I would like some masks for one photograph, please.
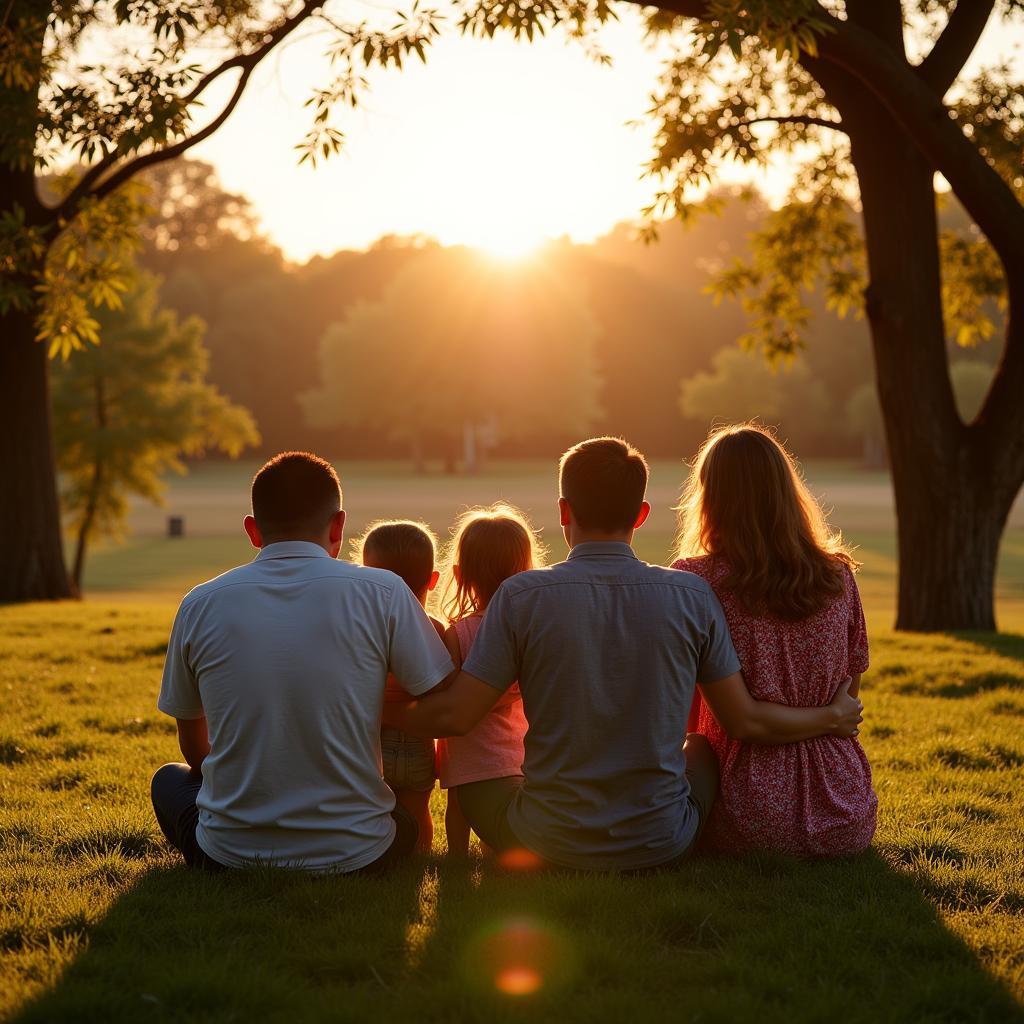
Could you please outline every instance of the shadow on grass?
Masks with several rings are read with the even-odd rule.
[[[513,877],[437,863],[412,865],[388,880],[294,878],[270,872],[204,878],[181,870],[149,872],[88,933],[88,946],[55,985],[16,1016],[17,1023],[77,1021],[300,1022],[309,1021],[451,1022],[543,1020],[559,1024],[664,1021],[1024,1021],[1023,1008],[948,929],[911,879],[873,852],[847,861],[803,863],[779,857],[694,861],[677,874],[635,879],[588,877]]]
[[[953,638],[969,642],[985,648],[1001,656],[1024,663],[1024,635],[1015,633],[993,632],[965,632],[950,633]]]

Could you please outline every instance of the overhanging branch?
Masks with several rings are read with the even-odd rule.
[[[820,127],[845,133],[845,129],[841,121],[833,120],[811,116],[793,115],[794,116],[762,117],[739,121],[735,126],[751,126],[763,123],[773,123],[781,125],[791,124],[807,127]]]
[[[990,17],[996,0],[957,0],[956,5],[949,17],[946,25],[929,53],[916,67],[915,73],[938,97],[943,97],[955,80],[971,55]]]
[[[211,84],[233,70],[240,69],[241,75],[233,93],[221,114],[202,130],[170,146],[134,158],[108,177],[102,177],[115,167],[123,156],[115,151],[108,155],[87,171],[68,195],[52,212],[53,219],[71,220],[82,201],[90,195],[103,197],[145,168],[180,155],[210,135],[221,126],[236,106],[252,72],[267,54],[322,7],[327,0],[308,0],[297,12],[266,33],[260,46],[250,53],[235,55],[201,77],[191,91],[181,99],[186,107],[194,103]]]
[[[1000,257],[1007,273],[1024,273],[1024,209],[1009,186],[991,166],[953,120],[941,100],[907,64],[899,60],[887,47],[879,46],[871,34],[853,23],[834,20],[823,11],[822,15],[831,19],[833,30],[818,38],[819,59],[832,63],[861,81],[893,115],[921,151],[947,179],[956,195],[984,233]]]
[[[253,66],[244,67],[231,97],[219,115],[201,130],[171,146],[153,151],[135,158],[105,179],[89,192],[90,196],[101,199],[107,196],[138,173],[146,168],[179,156],[195,145],[207,138],[220,128],[234,110],[241,98],[253,70]]]

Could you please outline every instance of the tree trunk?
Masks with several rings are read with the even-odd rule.
[[[64,598],[71,596],[62,549],[50,407],[47,346],[36,341],[33,317],[29,311],[8,312],[0,321],[0,478],[4,497],[0,502],[0,602]]]
[[[77,596],[81,596],[86,547],[93,529],[103,484],[103,465],[102,450],[103,434],[107,425],[104,379],[101,375],[97,375],[94,381],[95,409],[97,432],[97,444],[94,456],[92,479],[85,510],[77,533],[76,548],[71,579],[73,592]]]
[[[939,505],[923,500],[902,504],[899,523],[899,590],[896,629],[922,631],[995,630],[994,594],[997,557],[1005,519],[993,505],[982,481],[975,481],[963,488],[964,475],[949,479]]]
[[[445,436],[443,440],[444,449],[443,462],[443,470],[446,475],[456,475],[458,468],[458,456],[459,440],[452,436]]]
[[[896,629],[926,631],[995,629],[994,588],[999,541],[1009,511],[1004,486],[995,486],[990,462],[978,459],[969,429],[959,419],[950,380],[942,310],[938,239],[932,167],[881,106],[864,96],[854,109],[844,106],[862,198],[870,281],[865,298],[875,357],[876,379],[885,428],[897,512],[899,576]]]
[[[47,347],[35,340],[34,306],[30,301],[27,308],[0,314],[0,602],[63,598],[71,596],[63,555],[50,408]],[[54,228],[53,220],[37,198],[32,155],[35,138],[39,75],[33,84],[0,82],[5,107],[10,110],[21,108],[23,116],[10,117],[0,124],[0,146],[7,154],[0,162],[0,213],[24,216],[26,227]],[[40,70],[46,23],[45,6],[26,0],[18,0],[4,12],[12,25],[23,22],[34,25],[34,44]],[[32,296],[37,267],[25,266],[16,270],[27,295]]]
[[[863,434],[862,443],[862,462],[865,469],[876,470],[888,468],[888,462],[883,439],[875,429],[866,429]]]
[[[426,471],[426,467],[423,452],[422,440],[419,433],[415,433],[410,440],[410,453],[413,465],[415,475],[423,475]]]
[[[463,459],[465,471],[468,475],[474,475],[479,471],[477,438],[475,425],[468,420],[463,423]]]

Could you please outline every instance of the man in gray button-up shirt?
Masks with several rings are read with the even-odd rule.
[[[556,865],[592,870],[636,870],[672,864],[690,850],[717,790],[717,761],[703,736],[686,736],[688,714],[698,681],[716,714],[733,721],[756,716],[764,742],[786,742],[832,731],[855,712],[851,707],[796,709],[752,700],[745,689],[722,609],[708,584],[698,576],[641,563],[630,546],[633,532],[647,519],[647,466],[642,456],[620,439],[600,438],[578,444],[562,458],[560,515],[570,553],[566,562],[508,578],[497,591],[460,675],[448,690],[411,704],[386,709],[397,728],[432,735],[460,734],[470,730],[513,682],[519,680],[528,724],[523,775],[459,786],[459,804],[477,834],[498,851],[523,848]]]

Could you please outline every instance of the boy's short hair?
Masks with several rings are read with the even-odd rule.
[[[372,524],[358,543],[360,557],[365,564],[369,558],[375,567],[389,570],[400,576],[414,593],[420,594],[429,587],[436,556],[436,540],[434,534],[426,524],[405,520],[395,520]]]
[[[308,537],[318,534],[342,507],[342,492],[339,479],[333,467],[326,460],[308,452],[289,451],[278,454],[265,463],[253,478],[251,494],[252,514],[264,538]]]
[[[569,449],[560,460],[560,492],[570,505],[576,521],[581,528],[615,533],[632,529],[640,512],[648,481],[648,467],[644,455],[623,439],[612,437],[601,437],[584,441]]]

